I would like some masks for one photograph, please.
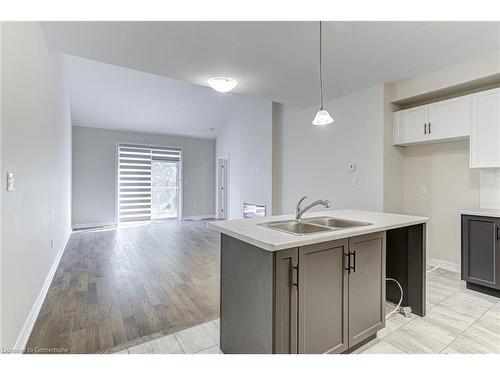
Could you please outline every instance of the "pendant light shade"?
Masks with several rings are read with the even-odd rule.
[[[328,111],[324,109],[320,109],[316,114],[312,122],[313,125],[321,126],[324,125],[332,124],[334,121]]]
[[[313,125],[319,126],[332,124],[334,121],[332,117],[324,106],[323,95],[323,87],[322,64],[322,23],[320,20],[319,25],[320,26],[319,33],[319,67],[320,89],[320,108],[312,122]]]

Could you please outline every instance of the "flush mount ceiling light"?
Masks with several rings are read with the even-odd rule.
[[[323,95],[323,88],[322,65],[322,23],[320,20],[319,25],[319,67],[320,89],[320,108],[313,120],[311,124],[319,126],[331,124],[335,121],[333,119],[324,106]]]
[[[214,78],[210,78],[207,82],[210,87],[217,91],[222,93],[226,93],[232,90],[237,86],[237,82],[236,80],[229,77],[212,77]]]

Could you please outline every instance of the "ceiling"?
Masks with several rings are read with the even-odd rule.
[[[227,75],[236,78],[239,82],[235,92],[307,108],[318,103],[318,22],[44,22],[42,25],[49,48],[69,54],[181,80],[204,86],[210,76]],[[330,100],[382,82],[391,82],[419,75],[500,48],[500,22],[326,22],[324,26],[324,55],[325,97]]]
[[[154,133],[179,135],[206,138],[215,138],[218,129],[251,98],[234,94],[220,94],[209,88],[197,86],[186,82],[81,58],[66,56],[65,61],[68,73],[72,118],[73,125]],[[208,128],[215,128],[211,132]]]

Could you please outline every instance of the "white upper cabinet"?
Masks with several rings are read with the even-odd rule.
[[[470,168],[481,168],[500,167],[500,89],[494,89],[477,93],[472,95],[472,117],[471,128],[470,151]]]
[[[404,144],[421,142],[427,139],[427,130],[426,128],[428,120],[428,106],[422,106],[396,112],[393,115],[394,144]]]
[[[469,136],[470,132],[471,110],[471,96],[463,96],[455,98],[396,112],[393,114],[394,138],[393,145],[405,145],[424,142],[433,142],[457,139]]]
[[[429,137],[429,140],[440,140],[453,139],[470,136],[471,110],[471,96],[463,96],[461,97],[455,98],[430,104],[429,107],[429,120],[427,129]]]

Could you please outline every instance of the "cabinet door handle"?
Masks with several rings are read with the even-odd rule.
[[[344,253],[344,259],[346,259],[346,261],[347,265],[343,268],[350,273],[351,268],[350,267],[350,252],[348,253]]]
[[[298,276],[299,278],[298,271],[299,270],[298,265],[296,266],[292,266],[290,269],[291,273],[290,278],[292,286],[295,286],[298,290]]]
[[[349,261],[349,266],[351,270],[355,273],[356,271],[356,251],[352,251],[354,252],[350,252],[349,255],[350,257],[352,254],[353,259],[352,266],[350,260]]]
[[[431,124],[429,121],[428,126],[428,133],[431,134]]]
[[[498,226],[497,225],[496,232],[496,237],[497,241],[500,240],[500,227]]]
[[[427,123],[424,123],[424,134],[427,134]]]

